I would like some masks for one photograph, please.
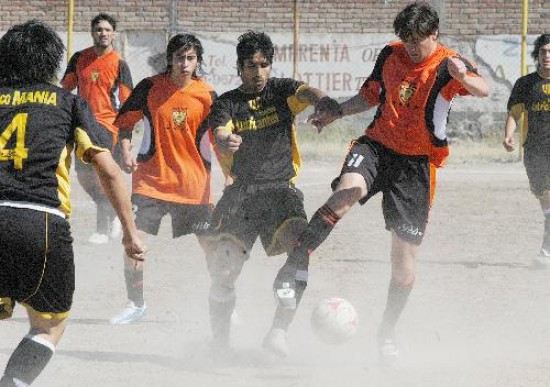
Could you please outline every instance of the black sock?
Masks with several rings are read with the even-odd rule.
[[[43,370],[53,355],[53,350],[48,346],[33,340],[31,338],[25,337],[19,344],[12,354],[8,362],[2,378],[0,381],[0,387],[7,387],[16,386],[14,378],[28,385],[30,385],[39,375]]]
[[[304,263],[306,270],[309,259],[309,255],[321,245],[329,235],[340,218],[336,213],[325,204],[315,212],[310,221],[308,227],[299,237],[296,243],[296,246],[292,252],[300,258],[298,261]]]
[[[137,307],[143,307],[144,303],[143,284],[143,270],[125,269],[124,272],[125,279],[127,291],[128,299],[134,302]]]
[[[272,328],[279,328],[287,331],[289,326],[293,320],[299,305],[301,299],[304,292],[306,288],[306,283],[297,280],[296,287],[296,308],[294,309],[278,307],[276,310],[272,325]]]
[[[235,307],[235,300],[231,300],[226,302],[222,302],[216,301],[210,298],[209,301],[209,307],[211,327],[213,341],[218,344],[226,345],[229,343],[230,335],[231,316]]]
[[[413,287],[400,287],[392,279],[389,286],[386,307],[383,315],[383,319],[379,333],[381,339],[385,338],[382,336],[393,336],[395,326],[401,314],[407,303],[408,297]]]

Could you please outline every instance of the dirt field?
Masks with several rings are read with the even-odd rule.
[[[546,387],[550,378],[550,313],[548,309],[550,293],[550,271],[531,270],[530,264],[539,247],[543,220],[537,202],[529,193],[523,166],[518,163],[475,166],[452,166],[440,171],[436,199],[426,240],[422,247],[418,264],[418,281],[397,329],[402,357],[394,370],[379,368],[374,336],[384,306],[390,270],[388,257],[389,233],[384,230],[379,196],[365,206],[352,209],[314,256],[311,267],[310,283],[301,308],[289,334],[292,352],[288,359],[278,360],[263,352],[259,346],[270,324],[274,307],[271,284],[277,269],[285,257],[267,258],[257,245],[238,282],[238,311],[241,323],[233,328],[233,341],[237,356],[231,359],[213,359],[207,350],[209,335],[207,292],[209,281],[202,254],[193,236],[172,240],[168,221],[164,221],[159,238],[148,240],[150,251],[145,275],[148,316],[141,322],[125,326],[110,326],[107,321],[126,302],[119,242],[102,247],[85,244],[95,222],[94,208],[76,183],[73,190],[75,213],[72,221],[77,265],[77,289],[70,324],[53,360],[35,384],[42,387],[86,386],[199,386],[336,387],[340,386],[489,387]],[[358,333],[349,343],[334,347],[321,344],[309,330],[309,317],[313,306],[320,298],[337,295],[350,300],[358,311],[360,322]],[[309,215],[329,196],[329,183],[340,167],[336,162],[328,164],[305,163],[299,183],[306,196],[306,208]],[[19,307],[13,319],[0,325],[0,367],[4,367],[10,353],[28,329],[23,308]],[[216,198],[221,194],[219,184],[215,190]]]

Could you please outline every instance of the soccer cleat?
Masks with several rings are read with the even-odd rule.
[[[121,223],[118,217],[116,217],[111,221],[109,234],[109,238],[114,239],[119,237],[121,233],[122,229]]]
[[[286,331],[281,328],[272,328],[265,337],[263,341],[262,347],[266,350],[282,358],[287,357],[289,354],[288,340],[287,339]]]
[[[109,241],[109,236],[105,234],[101,234],[97,232],[95,232],[89,237],[88,242],[94,244],[107,244]]]
[[[545,269],[550,268],[550,252],[543,248],[542,247],[539,253],[534,259],[533,265],[538,268]]]
[[[396,363],[399,353],[398,347],[393,338],[387,338],[383,340],[379,340],[379,359],[381,364],[385,366],[392,366]]]
[[[110,324],[117,325],[121,325],[131,323],[145,317],[146,313],[146,307],[145,303],[141,308],[136,306],[133,301],[129,301],[126,307],[117,315],[110,319]]]

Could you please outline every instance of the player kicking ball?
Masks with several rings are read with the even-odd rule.
[[[386,306],[378,333],[379,355],[384,364],[396,360],[398,349],[395,336],[395,327],[416,279],[416,260],[419,247],[424,237],[435,188],[435,168],[442,167],[448,154],[446,127],[448,114],[453,98],[460,95],[488,96],[488,88],[472,63],[461,57],[453,50],[439,43],[439,21],[437,13],[428,3],[416,2],[406,6],[396,17],[393,24],[395,32],[400,40],[386,45],[377,58],[374,68],[357,95],[340,104],[340,109],[317,109],[310,118],[313,125],[321,128],[339,118],[377,107],[377,113],[363,135],[353,141],[339,176],[332,182],[333,193],[324,205],[316,211],[275,280],[274,291],[281,304],[288,304],[288,300],[280,297],[293,293],[288,289],[294,290],[297,305],[306,286],[310,254],[326,239],[335,226],[356,202],[363,204],[380,191],[383,196],[382,208],[387,229],[391,232],[391,245],[390,256],[392,267]]]

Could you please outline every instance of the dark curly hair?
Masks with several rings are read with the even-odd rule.
[[[273,63],[274,53],[274,46],[269,36],[264,32],[248,30],[238,38],[237,50],[238,64],[241,68],[244,64],[244,60],[253,57],[259,51],[267,60],[270,64]]]
[[[201,42],[196,36],[192,34],[187,34],[181,33],[173,36],[170,40],[167,46],[166,53],[167,68],[167,72],[171,72],[171,64],[173,57],[174,53],[183,48],[187,51],[190,49],[194,48],[197,54],[197,69],[199,73],[202,73],[202,69],[203,57],[204,50]],[[197,77],[197,71],[191,76]]]
[[[538,59],[539,51],[541,47],[546,45],[550,43],[550,34],[542,34],[535,40],[534,44],[534,48],[531,54],[532,57],[537,63]]]
[[[423,39],[437,32],[439,28],[439,18],[435,9],[429,4],[425,2],[415,2],[406,6],[395,18],[393,25],[395,33],[402,41],[406,42],[417,39]]]
[[[55,31],[49,25],[37,20],[32,20],[12,26],[0,39],[0,85],[7,86],[18,86],[55,81],[65,47],[62,41]]]
[[[106,21],[110,24],[113,29],[113,31],[116,31],[117,23],[116,19],[112,16],[106,13],[100,13],[91,20],[91,30],[93,31],[95,25],[102,21]]]

